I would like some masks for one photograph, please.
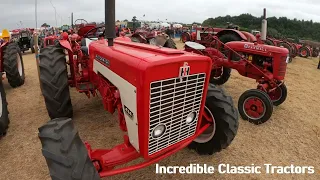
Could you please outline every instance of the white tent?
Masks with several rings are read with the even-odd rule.
[[[161,27],[165,27],[166,29],[166,27],[170,27],[170,24],[166,23],[161,23],[161,25],[160,23]]]
[[[176,28],[182,28],[184,26],[180,24],[173,24],[173,27]]]

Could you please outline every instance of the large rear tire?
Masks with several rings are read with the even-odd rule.
[[[238,118],[239,120],[238,112],[234,105],[231,97],[226,95],[226,93],[221,89],[211,84],[210,84],[208,89],[205,106],[204,115],[201,121],[206,121],[206,117],[210,117],[213,121],[212,125],[202,134],[195,139],[189,146],[189,148],[196,150],[198,153],[203,155],[208,154],[210,155],[216,152],[220,152],[223,149],[227,148],[231,143],[235,137],[238,129],[239,123]]]
[[[7,106],[8,104],[6,100],[6,95],[5,91],[3,87],[2,81],[2,77],[0,80],[0,139],[4,136],[6,135],[8,127],[9,127],[9,123],[10,123],[8,114],[9,114]]]
[[[48,46],[42,49],[40,55],[40,82],[42,86],[42,91],[45,101],[46,106],[49,116],[51,119],[63,117],[73,117],[73,110],[70,95],[69,89],[68,78],[66,63],[66,59],[64,51],[62,48],[55,46]]]
[[[23,85],[25,81],[25,77],[23,60],[21,52],[19,46],[15,43],[9,43],[6,48],[5,46],[4,55],[4,60],[3,64],[4,66],[4,70],[6,73],[7,78],[10,85],[10,86],[14,88]]]
[[[42,146],[42,153],[46,160],[50,173],[51,179],[68,180],[100,180],[99,174],[88,156],[87,150],[80,138],[77,131],[74,126],[71,119],[63,118],[59,118],[57,119],[53,119],[43,126],[39,128],[39,136]]]
[[[243,39],[237,35],[233,33],[228,33],[226,34],[220,35],[219,38],[220,41],[225,44],[232,41],[240,41]],[[221,46],[221,49],[220,50],[223,54],[228,55],[228,51],[223,47],[225,46]],[[235,54],[232,55],[232,60],[238,61],[239,59],[240,61],[240,57]]]
[[[282,46],[287,49],[288,49],[290,58],[294,57],[293,56],[293,50],[291,46],[291,45],[286,42],[280,42],[278,45],[279,47]]]

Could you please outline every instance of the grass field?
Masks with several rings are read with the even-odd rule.
[[[317,172],[312,175],[299,175],[263,174],[251,174],[245,175],[235,174],[189,175],[176,174],[172,175],[155,175],[155,165],[136,171],[108,178],[114,180],[139,180],[182,179],[191,180],[195,179],[208,180],[216,179],[223,180],[273,179],[320,180],[320,70],[316,69],[318,60],[295,58],[292,63],[288,65],[285,83],[288,89],[288,97],[286,102],[280,106],[275,108],[272,118],[266,123],[259,126],[253,125],[240,119],[240,124],[237,136],[231,145],[225,150],[212,156],[199,156],[193,151],[185,149],[167,159],[160,161],[159,165],[188,165],[192,163],[204,163],[216,166],[222,163],[234,165],[249,165],[253,164],[261,166],[267,163],[275,165],[287,165],[314,166]],[[21,87],[12,90],[5,79],[4,84],[8,100],[11,124],[7,136],[0,141],[0,180],[45,180],[50,179],[49,172],[41,152],[41,145],[37,135],[39,127],[49,120],[40,91],[34,54],[27,53],[23,56],[26,74],[26,83]],[[88,99],[84,94],[77,93],[75,89],[71,89],[72,101],[74,108],[74,120],[83,140],[90,142],[94,148],[112,147],[117,144],[122,143],[122,136],[121,131],[118,127],[118,122],[116,114],[112,115],[104,111],[100,97]],[[223,87],[233,98],[236,106],[240,95],[245,91],[256,87],[255,81],[241,76],[233,70],[231,78]],[[179,47],[184,47],[180,42]]]

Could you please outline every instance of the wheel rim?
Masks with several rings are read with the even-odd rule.
[[[20,55],[21,54],[17,53],[17,65],[18,71],[20,76],[22,76],[23,72],[22,71],[22,64],[21,60]]]
[[[216,125],[214,117],[208,108],[205,106],[203,114],[202,120],[205,120],[205,123],[209,123],[208,122],[212,123],[212,125],[208,127],[205,131],[194,140],[194,142],[201,143],[205,143],[211,140],[215,133],[216,129]]]
[[[282,91],[280,87],[277,87],[275,90],[268,93],[269,96],[272,101],[275,102],[281,99],[282,95]]]
[[[302,56],[306,56],[307,55],[307,51],[306,50],[302,50],[301,54]]]
[[[266,107],[264,102],[260,99],[256,97],[248,97],[244,102],[243,107],[243,111],[247,117],[248,117],[253,120],[257,120],[261,118],[265,115],[266,111]]]

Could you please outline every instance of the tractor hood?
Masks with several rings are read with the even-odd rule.
[[[238,52],[246,52],[256,54],[262,54],[266,56],[270,56],[271,57],[274,53],[278,54],[282,54],[286,55],[290,53],[289,52],[288,49],[281,47],[272,46],[268,45],[254,43],[242,42],[236,41],[232,41],[234,42],[230,42],[226,43],[227,46],[234,50]]]

